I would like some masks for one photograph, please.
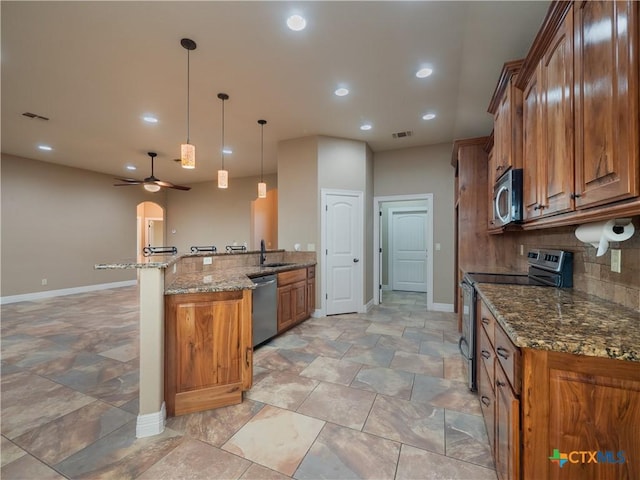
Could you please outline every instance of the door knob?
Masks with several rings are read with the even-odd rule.
[[[354,263],[358,263],[359,262],[359,258],[354,258],[353,261]]]

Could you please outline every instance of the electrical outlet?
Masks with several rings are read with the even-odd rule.
[[[41,285],[44,286],[46,286],[48,284],[48,280],[45,278],[44,277],[41,281]]]
[[[204,257],[203,260],[203,265],[211,265],[213,260],[212,257]]]
[[[611,249],[611,271],[618,273],[622,272],[621,271],[621,250],[617,249]]]

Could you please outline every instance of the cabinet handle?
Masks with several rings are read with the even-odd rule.
[[[503,169],[503,167],[504,166],[500,165],[496,167],[496,170],[499,171]]]
[[[490,399],[488,397],[483,395],[482,397],[481,395],[481,401],[485,406],[489,407],[491,402]]]
[[[483,316],[481,320],[484,325],[489,325],[490,323],[489,319],[488,319],[484,317]]]
[[[250,361],[251,351],[252,351],[251,347],[247,347],[246,349],[245,356],[245,362],[247,367],[250,367]]]
[[[482,357],[486,359],[489,359],[491,355],[490,354],[487,350],[482,350],[481,353]]]
[[[505,360],[509,358],[509,351],[506,349],[502,347],[498,347],[496,350],[496,353]]]
[[[536,211],[540,209],[540,205],[538,204],[536,204],[533,209],[535,211]]]
[[[499,380],[497,380],[496,383],[497,386],[500,387],[506,386],[506,383],[503,382]]]
[[[570,194],[571,199],[574,199],[579,198],[583,195],[575,193],[571,193],[571,196]]]
[[[546,209],[544,208],[548,208],[548,206],[543,204],[540,204],[538,208],[541,210]]]

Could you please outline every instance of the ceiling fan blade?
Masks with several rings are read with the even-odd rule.
[[[155,180],[154,183],[163,187],[170,188],[187,191],[191,189],[191,187],[182,186],[173,184],[169,182],[159,180]]]
[[[140,181],[135,179],[127,178],[114,177],[116,180],[133,184],[140,183]]]
[[[124,186],[139,185],[143,183],[144,182],[136,181],[130,181],[126,183],[114,184],[114,186]]]

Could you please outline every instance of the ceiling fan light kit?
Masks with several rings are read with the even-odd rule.
[[[191,187],[176,185],[159,179],[154,176],[154,159],[158,154],[154,152],[148,152],[147,154],[151,159],[151,175],[143,180],[139,180],[123,178],[115,178],[123,183],[114,184],[114,186],[143,185],[144,190],[154,193],[158,191],[163,187],[186,191],[190,190]]]
[[[192,40],[184,37],[181,41],[181,46],[187,50],[187,136],[186,143],[181,145],[181,164],[183,168],[190,169],[195,169],[195,146],[190,143],[190,51],[195,50],[196,48],[196,43]]]

